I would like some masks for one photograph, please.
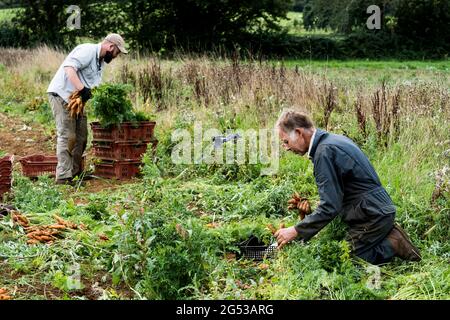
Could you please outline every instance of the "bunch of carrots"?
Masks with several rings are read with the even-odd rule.
[[[292,196],[292,197],[288,202],[289,206],[288,207],[289,210],[297,209],[299,212],[299,216],[302,221],[306,217],[304,216],[311,214],[312,210],[309,202],[307,198],[303,197],[301,197],[296,191]],[[268,224],[267,227],[271,232],[274,235],[277,231],[277,230],[272,224]],[[283,224],[281,224],[279,229],[281,229],[285,228],[284,222]]]
[[[305,216],[310,214],[311,212],[311,207],[307,198],[303,197],[301,197],[296,191],[292,196],[292,197],[288,202],[289,206],[288,207],[289,210],[298,209],[300,218],[302,221],[305,217]]]
[[[16,211],[10,211],[14,222],[23,227],[26,233],[27,239],[28,237],[27,243],[31,245],[39,243],[46,243],[50,244],[62,236],[61,232],[71,229],[85,229],[85,226],[82,224],[78,225],[69,221],[67,221],[60,217],[55,214],[53,216],[57,223],[56,224],[40,226],[30,226],[29,220],[23,215]]]
[[[69,115],[73,118],[74,118],[82,114],[85,106],[85,104],[82,99],[80,93],[80,91],[74,91],[69,97],[69,103],[67,109],[68,107]]]

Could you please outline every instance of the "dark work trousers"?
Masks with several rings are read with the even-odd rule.
[[[395,257],[395,253],[387,237],[387,236],[391,231],[394,225],[395,214],[391,214],[385,216],[364,233],[359,241],[363,242],[367,245],[359,246],[358,250],[354,252],[355,255],[372,264],[376,265],[390,262]],[[370,241],[366,241],[366,239],[370,239]]]

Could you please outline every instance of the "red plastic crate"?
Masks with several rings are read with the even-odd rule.
[[[12,170],[10,169],[0,169],[0,184],[3,178],[11,178],[12,174]]]
[[[0,172],[7,170],[12,171],[12,167],[14,159],[14,156],[12,155],[7,155],[7,156],[0,158]]]
[[[8,176],[4,176],[0,175],[0,185],[11,184],[12,179],[11,175]]]
[[[93,144],[94,155],[99,158],[103,160],[140,160],[142,156],[147,150],[148,145],[150,142],[153,146],[153,150],[156,146],[157,142],[156,140],[155,141],[137,142],[112,142],[94,141]]]
[[[56,169],[58,161],[56,156],[50,156],[38,154],[39,155],[32,155],[23,157],[18,161],[21,163],[24,176],[32,178],[38,177],[38,176],[47,174],[51,176],[56,176]],[[83,157],[82,168],[84,167],[85,157]]]
[[[31,155],[23,157],[19,160],[22,166],[23,174],[28,177],[37,177],[45,174],[49,174],[53,176],[56,174],[57,158],[56,156],[36,155]]]
[[[5,184],[7,185],[0,184],[0,200],[1,200],[3,195],[6,193],[11,191],[11,185],[9,184]]]
[[[102,161],[101,163],[95,164],[95,170],[94,175],[106,178],[124,180],[130,179],[137,176],[140,172],[140,167],[142,163],[140,161],[136,161]]]
[[[9,191],[11,187],[12,183],[12,168],[14,159],[14,155],[9,155],[4,157],[0,158],[0,196]]]
[[[108,128],[103,128],[99,122],[94,122],[90,124],[93,132],[93,141],[108,141],[112,142],[127,141],[148,141],[152,140],[154,133],[154,128],[157,122],[147,121],[143,121],[137,123],[125,122],[119,125],[112,126]]]

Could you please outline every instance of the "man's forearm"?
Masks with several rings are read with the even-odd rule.
[[[318,211],[316,210],[311,214],[305,217],[305,219],[300,222],[295,226],[295,230],[297,231],[299,238],[304,239],[302,240],[307,241],[315,235],[329,223],[337,216],[337,212],[330,212]]]
[[[84,87],[83,83],[82,83],[77,74],[76,70],[72,67],[65,67],[64,69],[66,73],[69,80],[75,88],[75,89],[79,91],[83,89]]]

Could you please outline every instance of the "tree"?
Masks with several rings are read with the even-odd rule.
[[[83,29],[77,30],[70,30],[67,26],[67,21],[71,15],[65,11],[71,5],[73,1],[47,0],[36,1],[30,0],[21,0],[21,9],[17,11],[17,15],[13,20],[20,32],[25,45],[40,43],[45,43],[57,46],[66,46],[74,43],[76,36],[80,36],[84,31]],[[87,0],[79,0],[77,5],[81,8],[87,8]]]
[[[348,11],[347,9],[352,0],[311,0],[306,3],[303,11],[304,13],[304,26],[308,29],[324,29],[329,28],[341,32],[345,31],[342,29],[347,25],[348,17]]]
[[[77,1],[81,11],[82,28],[78,30],[69,30],[66,26],[66,21],[69,16],[65,11],[72,1],[43,0],[39,1],[23,0],[22,5],[24,9],[18,14],[17,21],[23,33],[27,35],[28,43],[46,43],[61,46],[73,46],[76,37],[100,38],[111,32],[121,33],[137,49],[145,49],[157,51],[163,48],[168,49],[179,47],[190,49],[208,49],[218,45],[229,47],[236,43],[244,43],[250,36],[281,29],[277,22],[280,18],[284,18],[292,6],[292,0],[178,0],[92,1],[83,0]]]
[[[150,2],[141,0],[130,2],[125,9],[130,20],[128,33],[133,40],[135,47],[155,49],[181,47],[194,50],[219,45],[229,46],[233,43],[241,43],[250,35],[269,30],[280,30],[277,19],[285,17],[292,4],[291,0],[244,0],[240,1],[230,0],[155,0]]]
[[[404,37],[417,40],[424,43],[425,45],[438,44],[446,44],[450,43],[450,37],[449,33],[450,27],[450,0],[399,0],[398,6],[395,14],[397,19],[396,28],[395,26],[396,33]]]
[[[298,12],[303,12],[304,8],[311,0],[294,0],[292,10]]]

